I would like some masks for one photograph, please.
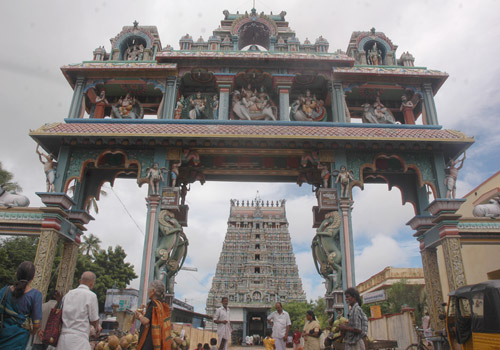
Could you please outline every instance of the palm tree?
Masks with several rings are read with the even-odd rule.
[[[98,251],[99,251],[100,247],[101,240],[96,236],[91,233],[87,236],[83,236],[83,241],[81,247],[82,252],[86,252],[85,253],[86,256],[90,256],[91,253],[93,258]]]

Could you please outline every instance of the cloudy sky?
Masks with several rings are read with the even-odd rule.
[[[4,52],[0,57],[0,75],[2,132],[0,158],[5,168],[11,171],[35,207],[41,204],[34,192],[45,190],[45,177],[35,152],[36,145],[28,135],[29,131],[49,122],[61,122],[67,115],[73,91],[58,69],[63,65],[92,59],[92,51],[103,44],[109,53],[110,39],[135,20],[141,25],[157,25],[163,47],[170,43],[177,50],[180,37],[187,33],[197,38],[201,35],[206,39],[219,24],[225,10],[243,12],[252,9],[252,1],[122,1],[113,0],[101,1],[33,1],[19,0],[2,4],[1,19],[3,24]],[[500,93],[498,87],[500,79],[500,28],[497,17],[500,12],[500,1],[336,1],[259,1],[255,2],[257,11],[278,13],[285,9],[287,19],[301,41],[308,38],[312,41],[321,35],[329,40],[331,52],[339,48],[346,51],[352,31],[366,31],[373,27],[387,35],[398,48],[398,55],[407,50],[416,57],[415,64],[447,72],[451,76],[435,97],[440,123],[444,128],[460,130],[476,138],[476,143],[469,151],[458,182],[458,196],[462,196],[499,170]],[[177,278],[176,292],[178,297],[194,305],[198,312],[204,312],[205,300],[222,246],[229,212],[229,198],[253,199],[258,189],[263,200],[287,199],[287,209],[293,246],[307,297],[314,300],[326,292],[312,262],[310,244],[313,236],[311,208],[315,202],[310,186],[259,183],[253,184],[207,183],[203,186],[194,185],[186,200],[190,207],[189,226],[185,230],[190,241],[187,265],[198,268],[198,272],[181,271]],[[411,205],[402,206],[399,190],[388,191],[387,187],[372,185],[362,191],[355,189],[353,219],[355,242],[356,281],[359,283],[387,266],[412,267],[421,265],[417,243],[412,236],[412,230],[404,225],[414,214]],[[101,239],[104,246],[121,244],[139,274],[144,236],[146,186],[139,188],[131,181],[116,181],[114,189],[106,188],[108,195],[99,202],[100,212],[87,228]],[[131,284],[137,288],[138,280]]]

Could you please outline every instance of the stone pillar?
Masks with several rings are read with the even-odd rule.
[[[166,88],[164,93],[163,104],[160,119],[173,119],[176,102],[178,82],[176,76],[168,76],[166,80]]]
[[[466,285],[466,280],[463,263],[460,240],[459,235],[455,236],[447,236],[443,239],[441,244],[442,246],[448,281],[449,289],[451,291],[456,289],[462,286]]]
[[[428,126],[429,125],[438,125],[437,111],[435,105],[433,92],[432,85],[429,83],[425,83],[427,84],[423,84],[423,91],[424,105],[426,116]]]
[[[248,316],[247,309],[245,308],[243,308],[243,321],[242,338],[244,339],[242,339],[244,342],[247,335],[247,324],[248,326],[247,320]],[[267,320],[266,321],[267,323]]]
[[[45,297],[49,286],[55,254],[56,254],[57,245],[59,238],[59,234],[56,229],[49,228],[41,230],[35,260],[36,271],[32,286],[40,291],[45,299]]]
[[[346,123],[344,101],[342,83],[333,81],[331,85],[331,91],[332,99],[331,103],[333,122],[339,122]]]
[[[155,242],[154,243],[157,230],[157,211],[160,201],[160,196],[150,196],[146,198],[148,210],[147,217],[145,241],[141,273],[140,287],[139,304],[145,304],[147,300],[147,292],[149,283],[154,280],[154,271],[155,255],[153,250]]]
[[[431,328],[436,329],[444,329],[444,322],[438,318],[443,311],[442,305],[443,301],[443,294],[440,280],[438,260],[437,257],[437,252],[436,248],[425,248],[421,250],[421,254],[424,276],[426,293],[428,300],[427,305],[432,324]]]
[[[57,157],[57,166],[56,175],[54,183],[55,191],[60,193],[65,192],[66,178],[67,171],[69,167],[71,160],[71,152],[69,146],[60,146],[59,153]]]
[[[232,89],[234,85],[234,81],[235,73],[215,73],[214,76],[216,80],[216,86],[219,92],[219,107],[218,120],[228,120],[229,118],[230,98],[230,94]]]
[[[342,216],[341,227],[341,242],[343,250],[342,262],[343,276],[343,288],[355,287],[354,260],[353,240],[352,235],[351,212],[353,202],[349,199],[340,199],[340,208]]]
[[[63,295],[73,288],[73,284],[74,276],[78,254],[79,244],[74,242],[69,241],[65,241],[63,251],[60,267],[56,284],[56,290],[60,291]],[[81,276],[77,276],[78,278]]]
[[[77,77],[74,90],[73,97],[71,102],[70,109],[68,114],[68,118],[81,118],[83,113],[83,109],[84,87],[85,81],[86,81],[84,77]]]

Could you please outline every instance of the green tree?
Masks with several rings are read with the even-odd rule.
[[[98,251],[99,251],[100,247],[101,240],[98,237],[91,233],[92,234],[86,235],[83,237],[83,241],[80,247],[80,251],[84,252],[86,256],[92,255],[93,258]]]
[[[5,183],[5,189],[10,191],[12,190],[20,192],[23,189],[16,182],[12,182],[13,178],[14,177],[12,173],[4,169],[2,164],[0,161],[0,185]]]
[[[295,301],[287,303],[283,303],[283,309],[289,313],[290,319],[292,324],[290,330],[294,331],[296,326],[301,332],[305,322],[305,315],[308,310],[312,310],[320,324],[322,329],[326,328],[328,317],[325,312],[326,306],[325,300],[321,298],[315,301],[305,302],[299,302]]]
[[[87,271],[91,271],[95,273],[97,278],[96,283],[93,290],[98,297],[99,305],[99,309],[103,312],[107,289],[114,288],[125,288],[131,281],[137,277],[134,271],[134,266],[125,262],[126,254],[122,247],[118,245],[114,249],[110,247],[106,250],[101,249],[92,257],[80,253],[77,262],[74,279],[74,286],[78,286],[78,280],[83,272]]]
[[[9,237],[0,241],[0,287],[9,284],[13,284],[15,281],[15,274],[20,263],[24,261],[34,261],[38,242],[38,238],[34,237]]]

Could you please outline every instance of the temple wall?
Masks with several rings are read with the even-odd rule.
[[[489,279],[487,273],[500,269],[500,241],[495,242],[484,242],[480,244],[473,242],[462,242],[462,256],[464,260],[464,266],[468,285],[469,284],[474,284],[482,282]]]

